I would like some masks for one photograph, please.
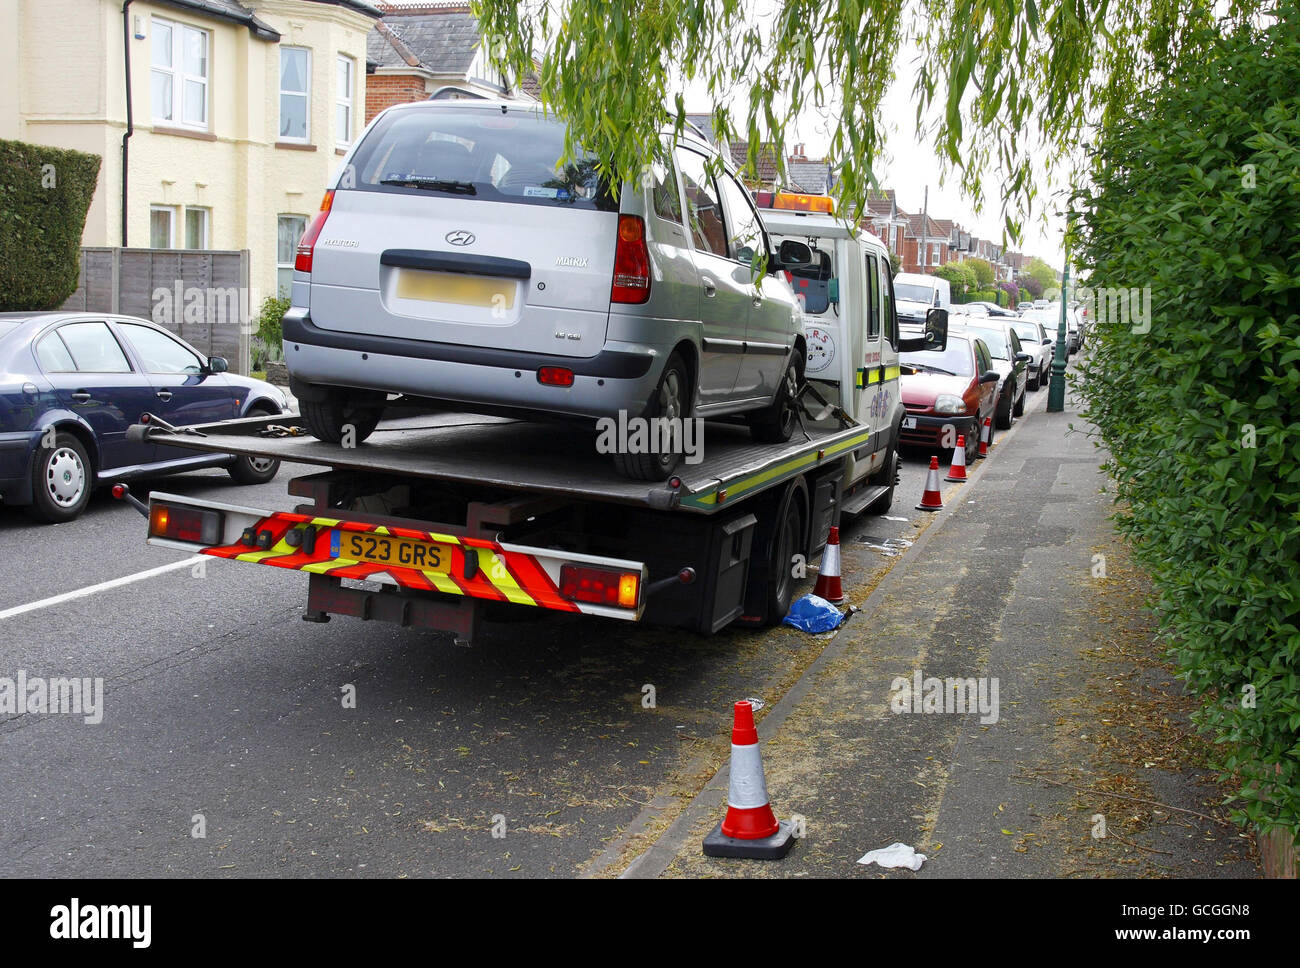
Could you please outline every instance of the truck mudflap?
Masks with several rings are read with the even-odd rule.
[[[294,512],[270,512],[156,492],[149,499],[149,543],[237,561],[305,572],[314,575],[371,582],[414,592],[432,593],[634,621],[641,618],[647,593],[647,572],[644,563],[506,543],[452,533]]]

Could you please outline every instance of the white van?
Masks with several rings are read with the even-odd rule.
[[[897,309],[900,325],[909,326],[923,326],[927,311],[931,308],[942,308],[950,311],[952,307],[950,284],[948,280],[930,274],[898,273],[892,278],[897,301]]]

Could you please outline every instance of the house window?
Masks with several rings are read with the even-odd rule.
[[[185,211],[185,247],[189,249],[207,249],[209,245],[209,224],[210,214],[208,209],[187,207]]]
[[[338,98],[336,104],[336,142],[339,147],[348,147],[352,142],[353,93],[354,61],[349,57],[340,54],[337,62],[338,84]]]
[[[175,247],[175,208],[167,206],[151,206],[150,213],[150,247],[157,249],[169,249]]]
[[[282,47],[280,62],[280,123],[279,136],[281,140],[306,143],[310,134],[309,112],[310,96],[310,51],[304,48]]]
[[[307,217],[300,215],[285,214],[278,217],[277,240],[277,295],[284,297],[290,294],[297,245],[306,229]]]
[[[153,24],[151,79],[152,93],[152,113],[154,121],[206,131],[208,123],[209,35],[207,31],[155,18]]]

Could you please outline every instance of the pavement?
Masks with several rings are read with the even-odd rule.
[[[1040,393],[1012,432],[999,435],[993,453],[963,485],[945,485],[944,505],[895,567],[875,585],[858,582],[877,555],[859,533],[845,545],[845,593],[864,610],[838,631],[784,699],[758,714],[767,785],[778,817],[795,820],[804,833],[788,857],[778,862],[704,858],[699,843],[725,813],[729,768],[725,765],[623,873],[629,877],[1259,877],[1253,841],[1230,824],[1187,717],[1193,707],[1155,645],[1143,582],[1111,527],[1112,500],[1096,447],[1071,398],[1064,413],[1045,413],[1046,393]],[[898,841],[927,856],[919,873],[857,864],[861,855]],[[931,706],[926,678],[972,680],[970,704],[939,702],[946,688],[935,683]],[[919,672],[922,701],[905,703]]]

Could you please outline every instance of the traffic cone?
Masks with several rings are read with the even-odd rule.
[[[938,457],[932,457],[921,502],[915,509],[926,511],[937,511],[943,508],[940,491]]]
[[[989,452],[989,448],[991,432],[991,418],[986,417],[983,422],[982,426],[978,451],[978,457],[983,458],[987,456]]]
[[[844,598],[841,585],[841,562],[838,526],[831,526],[819,569],[818,577],[813,594],[837,605],[843,602]]]
[[[794,843],[793,830],[789,822],[778,822],[769,801],[754,722],[752,703],[739,700],[734,707],[728,810],[725,818],[703,841],[703,851],[706,856],[760,859],[779,859],[788,854]]]
[[[963,482],[967,481],[966,468],[966,447],[964,435],[959,435],[956,444],[948,475],[945,479],[950,482]]]

